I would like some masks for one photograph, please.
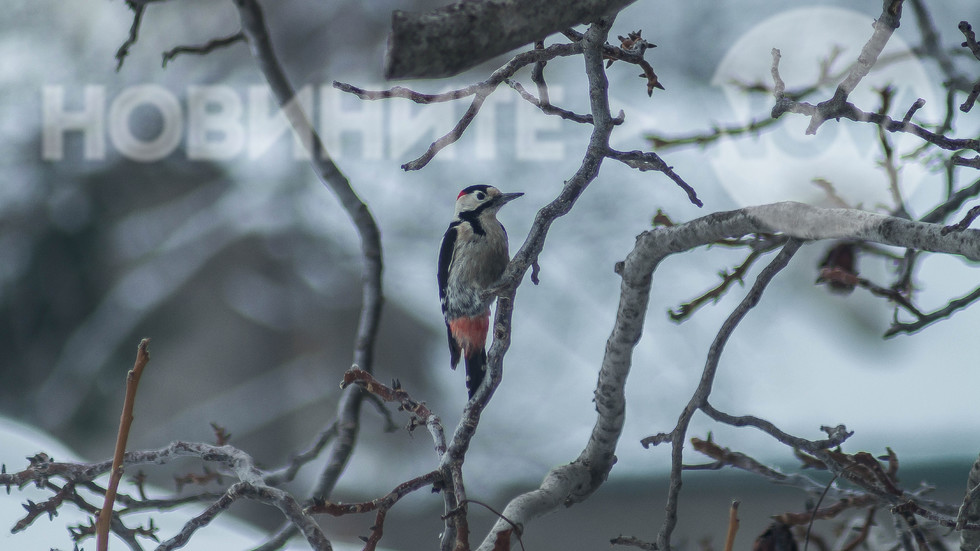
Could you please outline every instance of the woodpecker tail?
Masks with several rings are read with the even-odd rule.
[[[468,392],[468,397],[472,398],[482,382],[486,373],[487,355],[485,349],[479,349],[473,353],[472,357],[466,357],[466,384]]]
[[[447,321],[447,328],[448,340],[451,356],[451,368],[455,370],[459,362],[461,354],[461,348],[455,337],[454,337],[452,329],[449,323]]]
[[[486,369],[486,354],[485,347],[487,334],[489,326],[489,310],[477,316],[458,318],[448,321],[448,337],[451,355],[451,365],[454,370],[461,356],[466,359],[466,383],[470,399],[483,380]]]

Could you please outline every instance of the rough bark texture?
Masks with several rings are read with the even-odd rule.
[[[959,512],[957,529],[961,529],[966,522],[980,520],[980,500],[977,499],[978,488],[980,488],[980,459],[979,457],[972,467],[968,476],[966,496]],[[974,551],[980,547],[980,532],[963,530],[960,535],[960,551]]]
[[[452,76],[515,48],[541,40],[551,34],[579,24],[590,23],[604,15],[618,12],[635,0],[485,0],[457,2],[426,13],[393,12],[392,31],[388,41],[384,72],[387,79],[435,78]]]

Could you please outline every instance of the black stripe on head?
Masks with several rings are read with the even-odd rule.
[[[478,191],[483,191],[485,194],[491,186],[484,184],[476,184],[470,186],[466,188],[461,191],[460,196],[465,194],[469,194]]]

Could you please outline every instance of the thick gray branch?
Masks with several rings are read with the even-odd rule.
[[[724,238],[737,238],[756,233],[780,233],[803,240],[848,238],[929,251],[961,255],[972,260],[980,260],[980,230],[967,230],[961,234],[941,235],[942,225],[910,221],[852,209],[826,209],[793,202],[785,202],[713,214],[676,226],[656,228],[640,235],[633,250],[617,269],[622,276],[621,295],[614,328],[607,342],[596,391],[597,422],[589,439],[578,459],[549,471],[538,489],[518,496],[508,504],[502,515],[523,528],[534,519],[585,498],[600,485],[611,468],[622,427],[625,402],[623,391],[631,366],[633,350],[641,337],[655,269],[666,256],[710,244]],[[499,520],[490,535],[510,528],[509,524]],[[480,551],[492,548],[493,537],[487,537]]]
[[[240,15],[242,30],[258,66],[268,83],[273,94],[296,133],[307,138],[304,143],[309,149],[312,167],[317,176],[336,196],[350,217],[360,237],[364,272],[362,280],[362,306],[355,338],[353,363],[367,372],[372,372],[374,348],[383,302],[382,283],[382,253],[379,228],[367,206],[354,191],[349,181],[332,160],[309,118],[295,98],[295,90],[275,54],[261,8],[256,0],[234,0]],[[337,425],[338,431],[326,465],[313,491],[315,497],[328,497],[346,467],[355,446],[359,425],[359,415],[364,394],[362,389],[355,386],[344,392],[338,405]]]
[[[854,209],[826,209],[795,202],[784,202],[713,215],[699,220],[704,220],[713,216],[723,216],[727,218],[721,227],[731,226],[732,236],[760,232],[780,232],[792,237],[810,240],[848,238],[927,251],[961,255],[971,260],[980,260],[980,231],[973,230],[957,235],[942,235],[943,225],[916,222]]]
[[[472,0],[451,4],[426,13],[393,12],[392,27],[385,59],[385,77],[389,79],[432,78],[452,76],[515,48],[541,40],[547,36],[578,24],[591,23],[604,16],[617,13],[635,0]]]

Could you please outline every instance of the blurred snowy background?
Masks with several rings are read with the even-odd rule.
[[[285,460],[333,417],[342,373],[349,367],[361,272],[356,235],[343,211],[277,125],[272,102],[244,43],[160,65],[162,51],[235,33],[239,17],[229,1],[151,3],[136,43],[119,72],[114,57],[133,20],[123,1],[11,1],[0,25],[0,404],[0,414],[49,433],[89,461],[111,456],[125,379],[140,337],[152,337],[152,361],[142,380],[130,448],[156,448],[172,440],[211,440],[210,421],[226,426],[236,444],[270,467]],[[435,280],[437,248],[459,189],[480,181],[527,194],[500,214],[516,251],[535,213],[577,168],[590,128],[543,115],[505,86],[493,94],[465,136],[419,173],[399,169],[455,124],[469,102],[421,106],[399,99],[366,103],[332,89],[332,80],[382,89],[381,64],[391,10],[435,8],[439,2],[318,2],[286,0],[264,4],[275,48],[295,86],[302,89],[328,148],[382,226],[386,302],[375,372],[381,381],[397,378],[453,428],[466,397],[461,372],[450,372]],[[867,209],[882,210],[889,197],[874,130],[870,125],[825,124],[817,137],[803,135],[804,119],[789,117],[776,132],[716,147],[670,150],[661,155],[697,190],[706,207],[697,210],[667,178],[609,162],[570,214],[556,222],[540,260],[542,284],[519,289],[504,377],[467,457],[468,494],[501,506],[508,496],[495,493],[501,477],[517,489],[536,484],[549,468],[577,457],[594,422],[591,392],[618,301],[619,279],[612,271],[660,208],[676,221],[747,204],[793,198],[818,202],[811,179],[825,177]],[[712,403],[726,412],[761,416],[794,434],[815,439],[820,425],[844,423],[856,433],[844,449],[882,453],[887,445],[932,482],[948,475],[957,489],[977,452],[977,361],[971,348],[980,316],[976,307],[914,335],[882,340],[894,312],[889,304],[860,291],[841,298],[812,283],[827,243],[807,245],[736,332],[722,359]],[[666,88],[649,98],[635,67],[617,63],[609,69],[612,108],[627,113],[612,142],[620,150],[649,148],[645,134],[681,135],[768,114],[771,103],[739,93],[731,79],[769,83],[770,48],[780,47],[788,86],[810,85],[835,45],[842,49],[835,68],[844,69],[870,35],[879,1],[690,3],[644,0],[622,12],[611,35],[640,29],[657,47],[646,54]],[[627,422],[609,487],[626,491],[666,473],[669,449],[642,449],[640,438],[670,429],[698,381],[710,340],[743,293],[740,288],[678,326],[665,313],[717,284],[717,271],[739,264],[743,252],[713,248],[671,258],[656,272],[650,310],[629,381]],[[429,435],[383,432],[382,417],[366,407],[359,445],[334,497],[347,501],[372,498],[433,466]],[[921,120],[940,123],[944,94],[937,68],[912,56],[865,81],[851,99],[868,111],[878,109],[875,87],[894,82],[898,119],[917,96],[927,99]],[[976,287],[976,268],[956,257],[924,259],[916,274],[919,304],[929,310]],[[196,116],[216,115],[214,105],[195,111],[190,98],[203,89],[239,114],[241,142],[215,131],[198,135],[226,148],[195,155],[189,136]],[[699,416],[690,431],[770,462],[792,465],[789,451],[754,431],[718,428]],[[580,57],[549,62],[546,72],[555,104],[586,113],[589,99]],[[942,174],[910,162],[901,171],[909,211],[922,215],[944,192]],[[980,22],[975,0],[951,0],[929,4],[946,48],[959,45],[958,21]],[[504,57],[446,81],[401,83],[421,91],[440,91],[482,80]],[[886,51],[900,55],[922,41],[910,9]],[[133,143],[174,137],[172,151],[156,160],[134,160]],[[878,259],[858,266],[865,277],[885,279],[894,267]],[[0,441],[0,462],[19,470],[24,455]],[[661,507],[646,504],[635,520],[659,524]],[[974,112],[954,128],[958,136],[977,135]],[[241,508],[264,527],[276,526],[277,517]],[[85,131],[63,129],[74,113],[88,121]],[[149,94],[173,111],[131,101]],[[317,470],[313,467],[293,487],[308,487]],[[416,503],[439,507],[439,499],[423,496]],[[903,152],[920,144],[895,138]],[[651,481],[649,500],[663,497]],[[685,535],[700,537],[697,523]]]

